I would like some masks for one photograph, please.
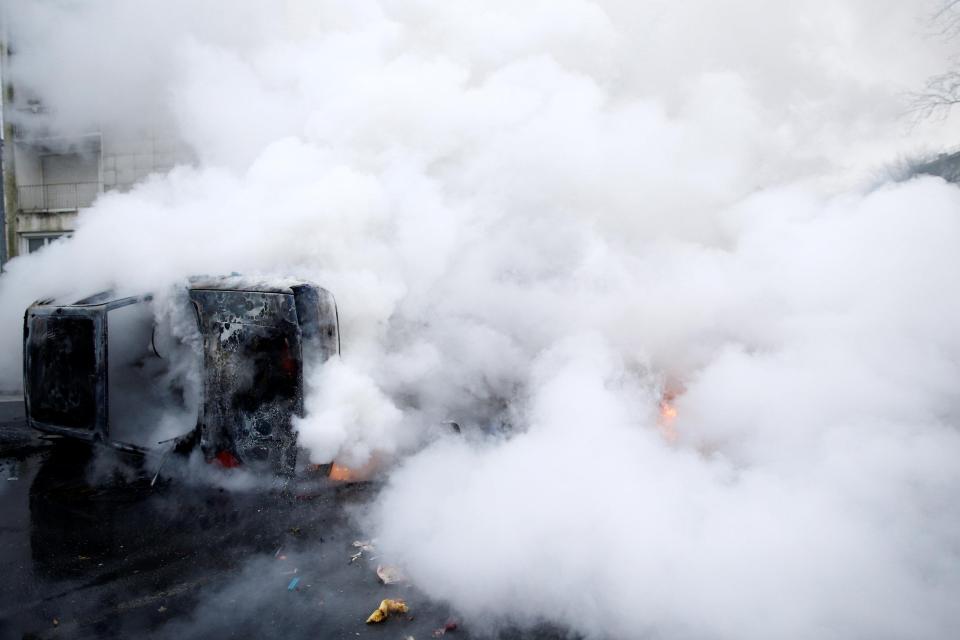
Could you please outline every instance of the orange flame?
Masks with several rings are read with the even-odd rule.
[[[679,390],[669,387],[663,392],[659,405],[659,415],[657,423],[657,427],[661,434],[667,442],[672,443],[676,442],[679,436],[675,424],[678,412],[672,401],[683,391],[682,386]]]
[[[338,464],[335,462],[331,464],[328,479],[339,482],[351,482],[356,480],[356,475],[353,470],[348,467]]]
[[[666,441],[672,443],[677,441],[678,435],[674,422],[678,414],[676,409],[673,405],[666,401],[661,401],[660,406],[660,414],[657,425],[659,431]]]
[[[338,482],[362,482],[371,479],[375,474],[383,466],[383,459],[375,453],[366,464],[358,467],[349,467],[335,461],[331,463],[328,478],[333,481]]]
[[[660,416],[661,422],[672,423],[676,418],[678,414],[677,410],[670,402],[663,400],[660,404]]]

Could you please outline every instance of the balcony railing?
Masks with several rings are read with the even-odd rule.
[[[18,185],[18,200],[19,208],[23,211],[72,210],[91,206],[100,191],[100,185],[97,181],[76,183],[49,184],[37,185]]]

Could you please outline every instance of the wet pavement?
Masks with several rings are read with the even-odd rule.
[[[122,466],[123,476],[96,470],[100,464],[87,447],[40,439],[28,430],[16,410],[6,406],[0,426],[0,638],[221,637],[344,638],[371,637],[428,638],[452,616],[442,603],[430,602],[411,586],[379,584],[374,551],[351,563],[349,557],[358,550],[351,543],[362,536],[350,522],[349,511],[368,501],[377,489],[371,485],[321,486],[306,492],[265,489],[238,491],[181,482],[171,476],[150,486],[151,475],[137,470],[135,462]],[[378,625],[363,624],[382,598],[405,598],[412,610]],[[455,637],[469,637],[462,622]]]

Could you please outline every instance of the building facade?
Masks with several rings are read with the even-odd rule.
[[[68,239],[73,233],[79,215],[103,193],[115,190],[124,191],[151,174],[170,170],[174,165],[192,162],[192,155],[184,145],[145,122],[132,133],[129,125],[121,131],[103,125],[92,131],[66,136],[47,125],[52,120],[40,97],[18,89],[9,74],[11,58],[15,56],[4,33],[0,52],[0,102],[0,151],[2,179],[2,196],[0,200],[0,267],[10,259],[40,250],[51,243]]]
[[[7,256],[12,257],[34,252],[61,238],[69,238],[75,228],[77,217],[83,209],[91,206],[101,194],[115,190],[124,191],[151,174],[170,170],[176,163],[186,161],[187,153],[169,138],[158,135],[123,136],[103,131],[68,137],[50,137],[22,132],[14,124],[11,128],[12,138],[6,146],[5,179],[5,209],[7,213]]]

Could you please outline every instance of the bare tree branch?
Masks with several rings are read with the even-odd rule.
[[[934,117],[946,117],[954,106],[960,103],[960,70],[953,70],[929,79],[924,90],[911,94],[909,111],[915,115],[923,118]]]
[[[960,63],[954,58],[946,72],[929,78],[924,89],[908,95],[911,101],[907,112],[917,119],[936,118],[946,118],[955,105],[960,104]],[[939,7],[931,16],[931,23],[936,25],[940,36],[953,40],[960,37],[960,0],[941,0]]]
[[[960,0],[944,0],[937,11],[934,12],[931,17],[931,22],[937,26],[937,30],[940,35],[949,37],[957,35],[960,31]]]
[[[943,3],[941,7],[938,11],[934,13],[934,19],[938,19],[942,17],[946,14],[954,10],[960,6],[960,0],[948,0]]]

